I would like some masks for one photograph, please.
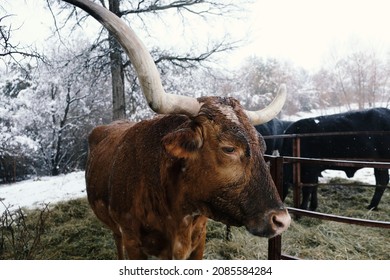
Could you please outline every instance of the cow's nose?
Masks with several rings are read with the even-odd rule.
[[[281,210],[272,211],[269,216],[270,220],[270,224],[274,233],[274,235],[276,235],[280,234],[288,228],[291,222],[291,218],[287,210],[288,209],[279,209]]]

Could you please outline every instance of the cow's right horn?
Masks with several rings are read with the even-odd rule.
[[[201,105],[195,98],[191,97],[166,93],[163,88],[158,70],[150,54],[145,46],[132,29],[121,19],[107,9],[88,0],[63,0],[82,9],[91,15],[113,34],[128,55],[136,72],[143,92],[151,109],[158,113],[164,114],[171,113],[180,113],[193,116],[197,115]]]

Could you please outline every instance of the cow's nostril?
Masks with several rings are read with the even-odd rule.
[[[284,227],[283,222],[279,220],[278,221],[278,217],[277,215],[273,215],[272,220],[273,223],[277,228]]]
[[[276,234],[280,234],[281,233],[288,228],[291,222],[291,218],[287,210],[283,210],[281,211],[280,211],[273,213],[271,217],[271,221],[272,227]]]

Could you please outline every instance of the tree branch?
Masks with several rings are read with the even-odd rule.
[[[139,2],[136,9],[134,9],[126,10],[122,11],[120,15],[122,16],[130,14],[138,14],[152,12],[156,12],[171,9],[176,9],[185,8],[190,11],[189,6],[192,6],[198,4],[203,4],[209,2],[207,1],[202,0],[178,1],[174,1],[168,4],[159,4],[160,1],[156,0],[144,7],[142,7],[142,3],[143,5],[145,1],[139,1]]]
[[[5,18],[12,16],[13,15],[6,15],[0,18],[0,58],[9,58],[19,64],[19,60],[16,56],[22,56],[22,58],[26,58],[26,57],[42,59],[43,61],[43,57],[39,53],[34,50],[30,48],[22,47],[19,44],[15,45],[11,42],[11,36],[12,32],[16,31],[18,29],[13,29],[11,24],[7,25],[3,25],[2,22]]]
[[[157,53],[159,56],[155,61],[156,64],[166,61],[170,62],[174,65],[182,68],[195,67],[199,64],[209,59],[213,55],[219,53],[233,50],[239,46],[235,45],[239,42],[234,42],[234,43],[222,41],[216,44],[206,51],[197,55],[182,55],[172,54],[168,52],[163,52],[159,50],[152,51],[152,53]]]

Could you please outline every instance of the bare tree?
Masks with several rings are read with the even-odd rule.
[[[366,43],[357,38],[351,38],[335,47],[330,50],[327,58],[321,70],[314,75],[314,78],[317,89],[322,93],[321,100],[326,101],[326,105],[331,106],[340,106],[344,105],[348,110],[370,108],[380,106],[388,106],[389,91],[390,63],[388,50],[383,49],[382,46],[378,46]]]
[[[363,51],[355,51],[337,60],[334,68],[331,72],[336,83],[336,88],[337,92],[342,94],[344,103],[350,108],[352,103],[357,104],[358,109],[363,109],[369,107],[375,107],[377,102],[385,101],[383,97],[387,87],[389,75],[386,64],[380,59],[375,51],[361,50]]]
[[[183,25],[185,24],[185,20],[187,15],[196,16],[203,19],[215,16],[230,16],[240,10],[240,4],[231,4],[235,1],[213,0],[172,0],[168,1],[152,0],[127,1],[123,0],[99,0],[100,3],[119,17],[132,23],[136,20],[142,24],[144,30],[148,31],[148,25],[147,21],[148,17],[152,17],[160,19],[164,16],[164,13],[173,13],[180,18]],[[95,41],[94,46],[109,50],[104,52],[109,54],[109,63],[111,75],[113,111],[113,119],[118,119],[126,117],[125,90],[125,77],[131,83],[136,79],[129,67],[131,63],[127,59],[122,50],[110,34],[106,36],[103,30]],[[235,47],[235,42],[221,41],[223,42],[216,42],[210,47],[205,50],[196,53],[190,52],[183,54],[173,51],[163,50],[159,48],[155,48],[151,50],[157,64],[162,68],[166,63],[170,63],[178,67],[185,69],[189,67],[194,67],[209,59],[213,54],[231,49]],[[77,17],[77,25],[82,25],[87,17],[84,13],[80,13],[77,9],[68,5],[60,7],[71,9],[71,13],[65,18],[69,19]],[[138,87],[130,86],[130,89],[134,89],[138,90]],[[129,102],[138,100],[132,97]],[[53,1],[48,0],[49,7]],[[138,105],[131,104],[132,109]]]
[[[0,58],[5,64],[7,60],[10,60],[18,63],[21,59],[26,58],[37,58],[42,59],[43,57],[36,51],[30,47],[22,46],[12,41],[12,34],[16,29],[12,27],[12,25],[5,22],[7,18],[12,16],[5,11],[1,5],[0,7],[0,11],[4,11],[6,15],[0,17]]]

